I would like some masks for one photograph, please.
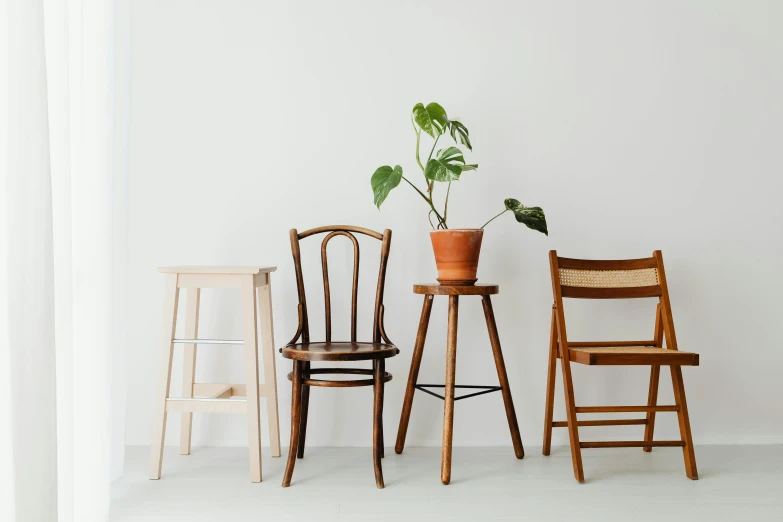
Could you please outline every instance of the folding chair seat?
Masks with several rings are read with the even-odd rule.
[[[650,258],[630,260],[587,260],[560,258],[554,250],[549,253],[554,298],[548,367],[543,454],[550,455],[552,427],[568,427],[575,478],[580,482],[584,481],[581,453],[581,448],[640,447],[649,452],[652,447],[682,447],[687,477],[694,480],[698,478],[681,368],[681,366],[699,366],[699,354],[678,350],[661,251],[655,251]],[[563,298],[608,299],[639,298],[658,298],[653,339],[641,341],[573,342],[568,340],[563,303]],[[588,365],[651,365],[647,406],[576,406],[570,366],[572,362]],[[610,426],[615,425],[645,425],[644,441],[580,441],[578,427],[583,426]],[[677,412],[681,439],[672,441],[653,441],[656,412]],[[560,359],[564,384],[567,421],[553,421],[556,367]],[[657,405],[658,386],[661,366],[670,366],[675,405]],[[640,419],[577,420],[577,413],[644,412],[647,417]]]

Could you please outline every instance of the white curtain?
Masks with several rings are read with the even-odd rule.
[[[112,387],[113,269],[114,91],[113,0],[0,0],[0,170],[0,418],[0,521],[103,521],[108,515],[113,454],[112,419],[117,393]]]

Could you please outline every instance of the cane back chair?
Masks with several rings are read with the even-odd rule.
[[[699,354],[679,351],[675,333],[661,251],[655,251],[650,258],[627,260],[586,260],[562,258],[554,250],[550,252],[551,275],[554,295],[546,398],[543,455],[550,455],[552,427],[568,427],[575,479],[584,482],[581,448],[641,447],[648,452],[654,447],[682,447],[687,478],[696,480],[698,476],[682,375],[681,366],[699,366]],[[568,340],[562,298],[614,299],[658,297],[653,340],[644,341],[574,342]],[[571,362],[588,365],[651,365],[647,406],[600,406],[580,407],[575,404],[571,367]],[[580,442],[578,428],[582,426],[609,426],[614,425],[645,425],[644,441],[616,441]],[[656,412],[677,412],[681,440],[669,441],[652,441]],[[560,359],[564,384],[567,421],[553,422],[554,397],[557,359]],[[661,366],[670,366],[675,405],[657,405],[658,385]],[[646,412],[646,419],[577,420],[577,413]]]
[[[293,371],[287,376],[292,382],[291,436],[288,459],[282,486],[289,487],[296,459],[304,457],[310,387],[345,387],[374,386],[373,417],[373,456],[376,485],[379,489],[384,487],[381,462],[383,455],[383,408],[384,384],[392,379],[392,375],[385,371],[385,359],[396,355],[400,352],[389,339],[384,328],[384,310],[383,299],[386,271],[392,232],[387,229],[382,234],[365,228],[341,225],[315,228],[299,233],[294,228],[289,232],[295,268],[299,302],[298,306],[299,324],[295,335],[291,341],[280,350],[283,356],[293,360]],[[330,240],[338,236],[347,237],[354,246],[351,304],[351,337],[349,342],[332,342],[330,288],[327,259],[327,246]],[[362,234],[382,241],[381,254],[373,316],[372,342],[357,342],[357,306],[359,263],[359,243],[354,234]],[[313,343],[310,338],[309,319],[304,284],[299,243],[302,239],[326,232],[321,247],[321,261],[323,277],[325,320],[325,341]],[[311,362],[335,362],[372,360],[373,369],[347,368],[311,368]],[[348,380],[313,379],[313,375],[323,374],[367,375],[371,378]]]

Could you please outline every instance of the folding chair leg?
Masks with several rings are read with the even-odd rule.
[[[550,455],[553,417],[554,401],[556,374],[557,356],[557,337],[555,311],[553,306],[552,317],[552,321],[550,337],[550,346],[548,364],[544,430],[544,437],[542,449],[542,453],[546,456]]]
[[[648,406],[656,406],[657,402],[659,378],[660,376],[660,365],[651,365],[650,381],[648,397]],[[655,411],[647,412],[647,423],[645,428],[644,441],[648,442],[653,440],[655,417]],[[652,450],[652,446],[644,446],[642,451],[649,452]]]
[[[670,366],[674,393],[675,403],[679,408],[678,417],[681,439],[685,444],[683,447],[683,454],[687,477],[693,480],[698,480],[698,475],[689,419],[682,375],[682,371],[680,366]]]
[[[581,483],[584,482],[584,476],[582,463],[580,443],[578,433],[577,419],[570,365],[567,353],[562,353],[561,358],[562,369],[565,392],[565,397],[568,427],[574,473],[576,480]]]

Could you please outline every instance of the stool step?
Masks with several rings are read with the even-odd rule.
[[[180,412],[184,413],[191,412],[224,413],[247,413],[247,403],[246,399],[195,398],[168,398],[166,401],[166,412]]]
[[[213,344],[217,345],[222,344],[229,344],[240,345],[244,344],[244,340],[231,340],[209,339],[173,339],[172,342],[176,344]]]

